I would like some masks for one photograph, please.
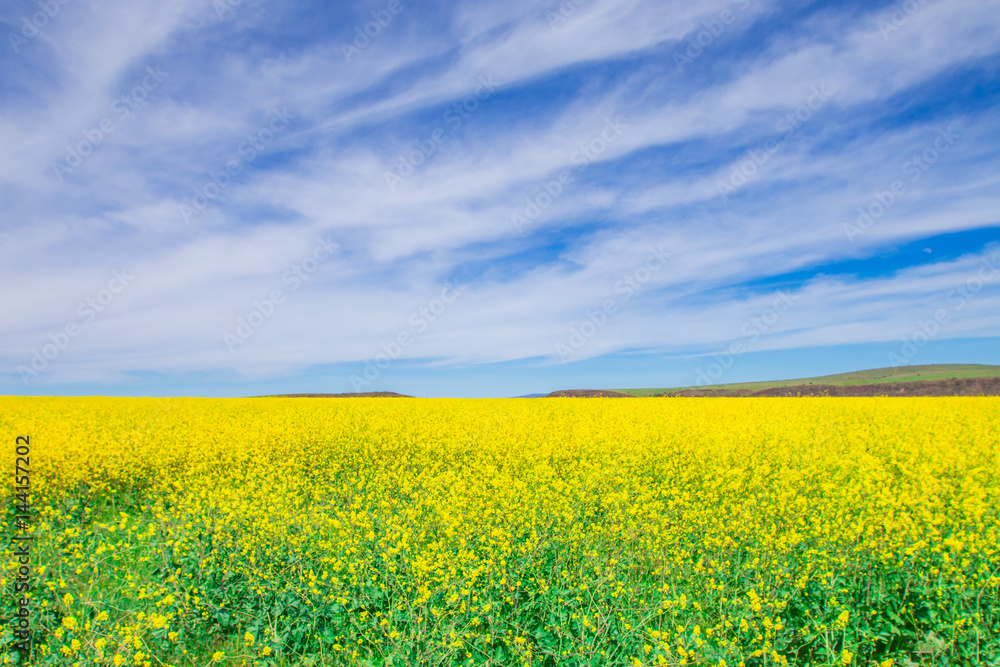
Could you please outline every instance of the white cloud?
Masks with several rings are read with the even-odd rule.
[[[50,28],[8,83],[19,92],[0,117],[0,190],[6,198],[0,277],[15,288],[0,305],[7,347],[0,359],[12,369],[53,330],[76,317],[76,305],[124,266],[137,280],[54,364],[49,377],[87,377],[96,372],[233,369],[255,376],[371,357],[448,278],[460,276],[471,288],[406,354],[449,361],[493,361],[552,355],[555,344],[655,247],[666,246],[675,255],[581,352],[582,357],[635,348],[683,350],[726,343],[770,296],[740,296],[740,286],[775,274],[807,269],[906,240],[996,225],[995,119],[974,109],[894,126],[879,123],[879,104],[998,49],[997,1],[931,2],[885,40],[873,14],[852,18],[818,14],[797,39],[775,38],[763,51],[747,50],[728,75],[702,79],[753,20],[769,21],[770,3],[749,11],[681,75],[670,56],[675,45],[730,3],[588,2],[554,30],[534,3],[459,4],[436,33],[412,6],[351,64],[345,61],[335,38],[284,51],[276,44],[186,56],[179,48],[205,30],[234,35],[268,16],[265,2],[220,25],[205,7],[187,2],[83,7]],[[970,268],[968,257],[878,278],[818,278],[801,290],[802,302],[761,345],[787,347],[893,339]],[[69,143],[107,116],[112,102],[150,64],[168,71],[168,83],[61,185],[47,171]],[[234,355],[222,338],[311,246],[317,235],[330,235],[342,249]],[[888,187],[912,151],[924,151],[938,126],[955,122],[964,136],[869,230],[850,244],[843,230],[876,190]],[[269,109],[288,106],[296,116],[294,127],[274,141],[189,225],[178,210],[265,120]],[[730,202],[720,202],[717,185],[742,159],[742,151],[775,136],[777,120],[806,103],[817,85],[834,93]],[[987,291],[942,335],[985,336],[996,332],[995,292]],[[393,193],[384,173],[437,127],[446,129],[444,141]],[[510,219],[564,168],[575,177],[521,236]],[[456,129],[443,120],[444,105],[464,98],[489,74],[504,84]],[[580,171],[577,148],[597,140],[613,118],[628,126]]]

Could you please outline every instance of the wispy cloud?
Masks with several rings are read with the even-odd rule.
[[[711,355],[741,336],[742,324],[763,310],[779,287],[796,296],[796,306],[753,344],[763,350],[899,340],[992,249],[975,230],[999,229],[997,95],[992,85],[1000,57],[1000,0],[928,0],[902,21],[891,3],[803,3],[793,8],[762,0],[716,0],[701,3],[589,0],[559,14],[560,4],[453,2],[431,8],[411,3],[229,3],[221,14],[211,3],[65,3],[35,35],[0,49],[0,233],[4,349],[0,353],[12,391],[21,386],[16,367],[74,318],[77,305],[126,265],[135,282],[33,382],[116,381],[133,373],[237,372],[256,379],[303,372],[317,365],[368,360],[448,284],[463,284],[463,293],[437,325],[416,334],[398,356],[444,365],[525,359],[561,362],[557,348],[608,298],[616,310],[573,354],[574,360],[624,351]],[[319,238],[338,248],[233,354],[225,340]],[[935,336],[946,338],[997,336],[1000,290],[992,282]],[[671,257],[626,303],[614,285],[646,260],[651,249],[668,248]],[[844,234],[898,179],[906,184],[860,234]],[[21,35],[23,17],[38,10],[35,3],[14,2],[0,13],[5,33]],[[949,250],[916,258],[897,249],[922,238]],[[916,171],[912,165],[949,130],[957,138]],[[702,49],[679,68],[674,54],[688,54],[692,43]],[[977,239],[955,248],[947,235]]]

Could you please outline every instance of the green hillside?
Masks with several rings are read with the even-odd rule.
[[[739,390],[737,389],[758,390],[780,387],[812,384],[835,385],[855,385],[888,382],[926,381],[981,377],[1000,377],[1000,366],[965,364],[939,364],[937,365],[907,366],[896,368],[884,368],[808,378],[758,382],[711,385],[702,388]],[[640,397],[680,391],[699,387],[686,387],[627,389],[613,390]]]

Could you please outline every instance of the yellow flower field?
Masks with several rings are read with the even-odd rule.
[[[15,436],[30,434],[32,566],[32,665],[810,665],[1000,665],[1000,400],[994,398],[914,399],[161,399],[0,397],[7,467],[13,469]],[[13,502],[8,499],[2,530],[5,553],[1,615],[8,620],[16,612]],[[8,648],[16,641],[10,623],[0,633]]]

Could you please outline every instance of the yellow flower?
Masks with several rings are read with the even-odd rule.
[[[0,407],[18,423],[65,422],[38,443],[37,458],[46,462],[45,497],[38,505],[64,550],[39,585],[38,609],[56,621],[51,649],[39,650],[39,664],[143,667],[154,659],[144,652],[163,634],[179,659],[221,666],[275,658],[271,630],[247,633],[232,655],[186,653],[174,624],[208,622],[217,603],[198,583],[199,571],[229,572],[247,582],[248,595],[291,594],[315,609],[337,603],[367,627],[341,630],[332,651],[357,662],[418,630],[429,647],[462,647],[461,655],[482,643],[520,647],[510,662],[533,667],[540,652],[511,616],[520,599],[551,599],[570,611],[566,624],[583,633],[552,658],[563,663],[615,651],[614,626],[638,639],[623,656],[654,665],[718,665],[720,656],[755,653],[771,667],[788,665],[776,648],[795,654],[806,635],[841,632],[858,621],[856,581],[870,571],[882,589],[883,573],[901,564],[924,580],[941,582],[923,602],[941,614],[950,602],[945,592],[960,585],[995,596],[1000,579],[991,566],[1000,519],[990,502],[1000,494],[1000,479],[981,463],[993,459],[1000,398],[917,399],[717,399],[562,402],[423,400],[302,403],[280,399],[156,401],[152,399],[53,399],[40,402],[4,397]],[[110,495],[129,487],[137,503],[121,516],[86,518],[85,489]],[[801,617],[788,605],[787,591],[813,590],[826,610]],[[121,586],[114,628],[107,612],[83,610]],[[350,599],[382,588],[381,603],[363,617]],[[969,614],[953,628],[970,637],[989,630],[982,617]],[[847,644],[827,661],[845,667],[864,662]],[[283,465],[291,442],[309,466]],[[268,485],[266,474],[282,464],[282,485]]]
[[[220,662],[222,661],[224,657],[224,653],[222,651],[218,651],[213,654],[212,658],[213,662]]]
[[[120,667],[125,661],[125,660],[122,655],[118,654],[116,654],[113,660],[115,667]]]

